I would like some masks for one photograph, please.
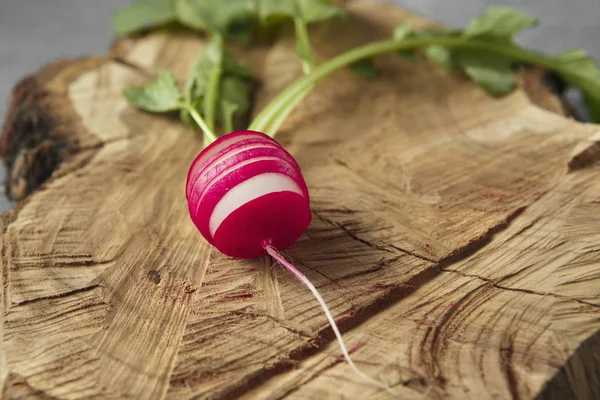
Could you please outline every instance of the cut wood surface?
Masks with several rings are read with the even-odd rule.
[[[390,385],[401,399],[600,398],[600,127],[568,119],[560,102],[543,84],[541,71],[522,70],[519,90],[501,99],[493,99],[463,77],[420,61],[415,65],[389,54],[376,60],[378,78],[364,81],[345,69],[325,80],[295,111],[276,138],[298,159],[311,193],[313,221],[298,243],[283,252],[316,284],[342,328],[355,361],[365,372]],[[17,85],[0,146],[10,168],[7,192],[20,202],[3,217],[1,249],[2,308],[0,376],[4,398],[135,398],[146,399],[237,398],[258,399],[391,398],[390,394],[357,378],[343,359],[320,306],[303,285],[269,259],[235,260],[222,256],[205,243],[189,218],[184,190],[188,167],[201,148],[200,137],[175,119],[143,113],[130,107],[120,93],[125,84],[146,82],[161,68],[169,68],[183,82],[204,42],[191,33],[159,32],[116,41],[109,55],[55,63]],[[347,2],[351,22],[340,21],[311,29],[320,59],[360,43],[388,36],[395,25],[409,17],[418,28],[432,23],[401,9],[367,1]],[[255,112],[302,72],[289,34],[271,47],[237,51],[262,81],[255,98]]]

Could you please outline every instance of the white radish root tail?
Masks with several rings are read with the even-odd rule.
[[[320,304],[334,332],[344,357],[353,370],[361,377],[365,380],[385,390],[391,394],[397,396],[388,385],[386,385],[372,378],[363,372],[356,366],[352,360],[338,328],[330,311],[321,295],[314,286],[302,272],[301,272],[290,263],[272,246],[266,246],[265,249],[271,257],[277,261],[289,271],[293,274],[308,287]]]

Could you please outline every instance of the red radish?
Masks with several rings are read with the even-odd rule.
[[[237,258],[255,258],[268,254],[291,272],[309,288],[323,309],[340,345],[343,355],[355,372],[365,379],[393,394],[389,387],[373,379],[364,373],[353,363],[332,315],[315,286],[297,269],[283,258],[277,249],[287,248],[299,238],[309,225],[311,218],[309,193],[297,162],[283,147],[270,137],[260,132],[246,130],[228,134],[217,139],[202,151],[193,162],[187,175],[186,194],[191,219],[206,240],[224,254]]]
[[[191,218],[205,239],[226,255],[238,258],[256,258],[267,254],[266,247],[272,246],[278,249],[285,249],[295,242],[303,233],[311,221],[310,201],[308,191],[299,166],[292,156],[273,139],[263,133],[252,131],[239,131],[223,136],[208,146],[196,157],[188,173],[186,193]]]

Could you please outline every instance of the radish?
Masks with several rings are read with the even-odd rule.
[[[203,150],[192,163],[187,177],[186,192],[191,219],[206,240],[227,256],[239,258],[254,258],[266,255],[268,246],[285,249],[295,242],[304,232],[311,220],[309,193],[298,164],[291,155],[273,139],[262,133],[253,131],[239,131],[221,137]]]

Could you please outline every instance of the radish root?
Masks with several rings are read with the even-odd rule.
[[[308,287],[320,304],[334,332],[344,357],[353,370],[361,377],[365,380],[385,390],[396,397],[396,395],[389,386],[372,378],[363,372],[356,366],[352,360],[338,328],[331,313],[324,300],[313,284],[308,279],[306,276],[290,263],[272,246],[266,246],[265,249],[269,255],[297,277],[302,282]]]

